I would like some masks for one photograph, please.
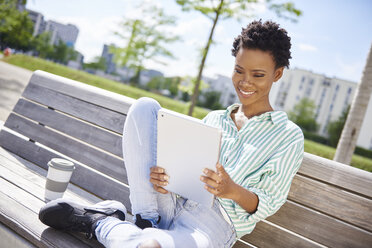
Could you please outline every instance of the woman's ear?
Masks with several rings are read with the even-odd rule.
[[[278,81],[282,76],[283,75],[284,67],[280,67],[276,69],[274,73],[275,74],[274,77],[274,82]]]

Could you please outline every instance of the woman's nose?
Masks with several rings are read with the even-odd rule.
[[[246,84],[250,85],[251,83],[249,79],[246,78],[240,81],[241,86],[242,85]]]

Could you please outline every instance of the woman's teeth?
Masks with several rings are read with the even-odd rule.
[[[252,91],[246,92],[240,89],[239,90],[240,92],[245,95],[250,95],[254,93],[254,91]]]

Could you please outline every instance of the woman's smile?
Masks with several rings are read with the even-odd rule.
[[[251,97],[255,92],[256,91],[247,90],[243,90],[239,87],[238,87],[240,94],[241,92],[241,97],[246,98]]]

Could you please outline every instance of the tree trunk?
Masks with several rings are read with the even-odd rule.
[[[342,132],[341,137],[338,143],[335,155],[333,160],[346,164],[350,164],[352,155],[353,155],[360,130],[367,108],[370,98],[372,90],[372,45],[371,45],[366,64],[361,81],[359,84],[354,96],[346,122]]]
[[[131,78],[130,83],[133,86],[138,86],[140,83],[140,75],[142,70],[141,66],[139,66],[136,69],[136,71],[135,75]]]
[[[213,34],[223,5],[224,0],[221,0],[217,10],[216,14],[211,31],[205,48],[203,50],[203,55],[198,74],[194,88],[193,93],[191,100],[191,103],[188,114],[190,116],[192,116],[193,110],[197,101],[199,93],[199,91],[200,83],[205,63],[206,59],[209,49],[210,45],[212,42],[213,38]]]

